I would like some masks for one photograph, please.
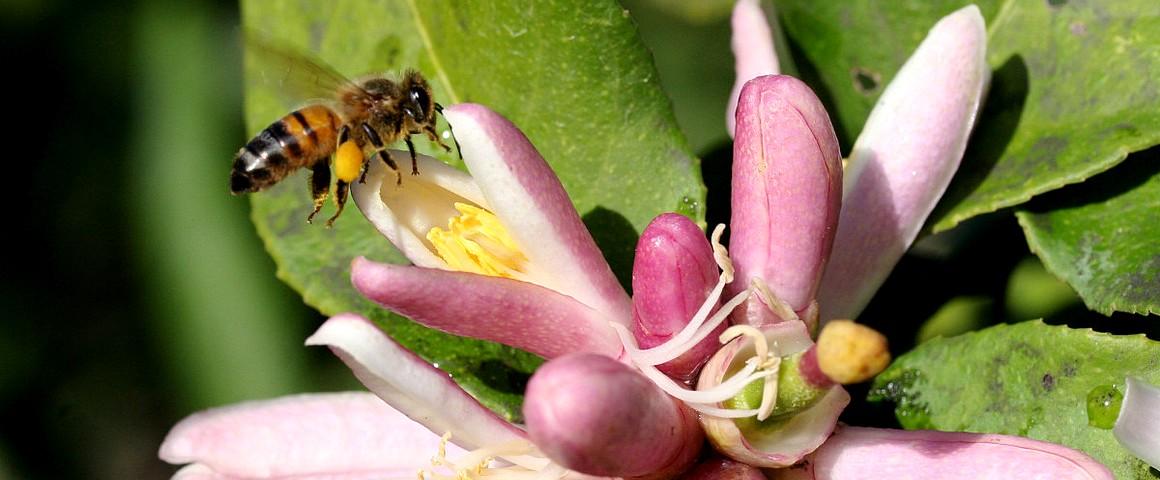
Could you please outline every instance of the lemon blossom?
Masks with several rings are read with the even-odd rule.
[[[735,320],[761,327],[758,336],[742,337],[720,350],[702,370],[701,383],[712,387],[726,371],[737,368],[735,358],[763,358],[753,350],[777,349],[781,354],[805,351],[797,364],[804,382],[823,389],[832,373],[806,368],[812,352],[822,355],[810,340],[814,321],[855,317],[911,242],[959,163],[990,75],[985,63],[985,30],[979,9],[970,5],[940,20],[883,93],[855,146],[843,181],[833,167],[830,125],[812,93],[784,77],[737,78],[742,87],[737,107],[732,228],[745,232],[741,244],[731,241],[731,252],[738,265],[738,276],[768,285],[768,293],[750,301]],[[763,426],[708,418],[705,430],[717,449],[741,463],[788,468],[766,471],[773,478],[816,479],[869,479],[916,475],[926,478],[1008,478],[1014,469],[1056,478],[1112,478],[1107,469],[1084,454],[1061,446],[1012,436],[840,427],[835,431],[836,413],[845,405],[824,402],[830,394],[791,417]],[[739,63],[774,53],[767,38],[737,38],[768,35],[759,28],[734,29],[734,48]],[[764,21],[755,1],[740,0],[734,12],[734,25]],[[835,189],[841,197],[840,215],[835,215]],[[753,68],[738,66],[738,72],[760,70],[769,60]],[[775,383],[772,391],[764,393],[782,399]],[[773,370],[793,356],[772,362]],[[798,184],[785,179],[796,175],[803,178]],[[784,204],[795,215],[776,210]],[[751,216],[763,209],[773,214]],[[815,203],[797,203],[804,197]],[[741,282],[731,290],[746,288]]]
[[[617,407],[627,409],[620,418],[635,412],[652,413],[651,431],[626,424],[637,435],[664,431],[668,439],[650,438],[651,457],[635,455],[610,465],[609,474],[676,474],[695,460],[704,441],[692,412],[615,359],[624,351],[609,323],[627,325],[632,317],[629,299],[615,280],[555,175],[523,134],[510,122],[485,107],[467,104],[447,107],[445,115],[455,128],[470,175],[421,156],[423,174],[402,183],[384,182],[385,169],[373,163],[365,183],[354,190],[359,207],[416,266],[395,266],[357,258],[352,265],[352,283],[368,297],[419,322],[457,334],[507,343],[551,359],[585,352],[599,359],[578,362],[580,367],[612,362],[629,372],[615,377],[588,376],[617,392],[616,401],[601,411],[615,417]],[[365,397],[306,397],[233,407],[196,415],[177,425],[162,446],[161,458],[174,463],[191,463],[178,474],[226,478],[256,477],[267,478],[396,478],[395,473],[424,471],[428,478],[544,475],[550,478],[586,478],[547,457],[521,426],[510,424],[479,405],[445,374],[394,342],[387,334],[359,315],[345,314],[330,318],[306,343],[330,347],[370,390],[392,407],[369,409]],[[222,425],[222,418],[244,433],[252,425],[268,450],[245,450]],[[550,361],[532,380],[551,383],[553,376],[572,376],[573,368],[555,368]],[[539,402],[533,393],[524,404],[543,413],[555,408],[552,397]],[[356,422],[373,414],[396,420],[399,412],[413,423]],[[580,423],[564,421],[539,429],[550,441],[552,428],[571,429]],[[382,449],[401,445],[414,446],[401,455],[382,454]],[[568,463],[567,451],[548,440],[549,450]],[[596,405],[611,399],[574,395],[574,399]],[[333,433],[320,437],[303,434],[333,427]],[[296,452],[314,452],[305,458],[286,458]],[[286,409],[307,400],[310,408]],[[607,441],[593,447],[626,446]],[[628,444],[647,444],[635,436]],[[369,440],[388,438],[381,446]]]
[[[549,360],[532,378],[523,406],[535,447],[561,466],[588,474],[631,477],[677,473],[695,460],[704,442],[694,413],[619,360],[625,349],[612,326],[627,329],[633,318],[631,302],[614,278],[555,175],[527,138],[509,121],[480,105],[449,106],[444,113],[455,128],[468,173],[433,164],[430,177],[398,185],[378,166],[371,167],[366,184],[355,188],[355,200],[368,219],[415,264],[410,266],[389,265],[357,258],[352,265],[352,283],[363,294],[383,306],[427,326],[459,335],[504,343],[539,355]],[[564,389],[535,389],[540,384],[577,386],[573,395],[554,394]],[[356,372],[370,366],[356,357],[343,356]],[[338,351],[346,350],[348,340],[327,344]],[[613,420],[619,418],[648,419],[639,425]],[[604,435],[578,435],[584,428]],[[584,416],[582,407],[591,408],[595,415]],[[648,456],[633,450],[647,445]],[[374,379],[362,378],[371,387]]]
[[[352,280],[357,288],[372,299],[423,324],[452,333],[506,343],[550,358],[564,352],[583,350],[614,356],[620,353],[619,342],[606,325],[613,321],[627,326],[631,315],[631,304],[573,207],[559,180],[528,139],[508,120],[481,105],[463,104],[446,107],[443,114],[454,127],[468,174],[429,158],[420,156],[420,175],[408,177],[401,185],[389,180],[385,166],[372,162],[365,183],[352,187],[354,199],[366,217],[415,265],[402,268],[360,260],[353,265]]]

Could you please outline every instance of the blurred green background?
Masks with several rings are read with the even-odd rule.
[[[16,204],[6,230],[19,247],[5,256],[0,334],[0,478],[167,478],[175,469],[156,459],[156,449],[170,425],[193,411],[215,405],[305,391],[356,386],[327,351],[302,348],[302,341],[321,320],[274,276],[274,268],[247,219],[248,200],[228,195],[226,177],[233,154],[243,141],[237,4],[228,0],[187,2],[7,0],[0,2],[10,97],[17,102],[8,113],[12,198]]]
[[[0,11],[11,103],[8,112],[10,197],[8,236],[18,246],[4,256],[0,333],[0,478],[165,478],[176,469],[156,460],[156,450],[169,426],[203,407],[299,392],[359,387],[341,364],[325,350],[301,347],[304,339],[322,320],[274,276],[274,267],[248,221],[248,200],[227,195],[226,178],[233,154],[247,139],[241,122],[241,62],[237,4],[224,0],[176,2],[122,1],[1,0]],[[1084,310],[1070,289],[1042,270],[1010,216],[990,216],[924,242],[904,260],[865,316],[889,332],[897,353],[930,336],[952,334],[1000,321],[1048,317],[1049,321],[1087,326],[1102,318]],[[729,151],[723,123],[724,106],[732,80],[727,17],[728,5],[684,11],[679,1],[627,2],[652,50],[689,142],[704,158],[705,181],[714,189],[727,177]],[[848,421],[893,425],[891,413],[864,408],[851,409]],[[709,197],[709,224],[725,221],[721,189]],[[1113,323],[1131,331],[1143,331],[1139,317],[1126,316]]]

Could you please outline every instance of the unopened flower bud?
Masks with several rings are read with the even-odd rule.
[[[612,477],[670,477],[688,467],[700,452],[703,436],[695,414],[630,367],[605,356],[593,354],[572,354],[549,361],[539,368],[528,383],[523,410],[529,434],[536,446],[553,461],[569,469],[592,475]]]
[[[641,349],[647,349],[663,343],[673,337],[686,326],[706,300],[718,279],[718,267],[714,260],[712,248],[701,229],[688,218],[678,214],[668,213],[657,217],[646,227],[637,245],[633,268],[633,316],[632,333]],[[718,346],[716,338],[725,327],[721,325],[714,332],[681,356],[658,366],[659,370],[681,381],[689,381]]]

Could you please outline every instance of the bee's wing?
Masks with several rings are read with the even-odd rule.
[[[278,43],[255,32],[247,31],[245,35],[245,49],[248,61],[252,62],[254,68],[250,70],[259,83],[270,86],[289,103],[293,104],[312,99],[334,100],[337,91],[343,88],[359,88],[357,85],[320,60],[290,46]]]

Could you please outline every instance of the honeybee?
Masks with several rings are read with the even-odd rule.
[[[301,168],[310,168],[309,184],[314,208],[306,220],[310,224],[326,202],[331,181],[331,162],[336,176],[335,202],[337,210],[325,224],[329,228],[343,211],[351,183],[364,177],[369,162],[376,156],[397,174],[397,184],[402,184],[402,172],[386,148],[402,139],[410,150],[412,175],[418,175],[416,153],[410,135],[423,134],[450,153],[451,148],[440,140],[436,132],[436,116],[442,112],[442,106],[433,100],[431,86],[416,70],[406,70],[398,81],[377,74],[354,81],[349,80],[330,67],[299,52],[276,46],[262,39],[247,35],[247,48],[265,61],[283,67],[283,88],[294,89],[304,98],[315,97],[326,99],[295,110],[268,126],[247,143],[236,155],[230,177],[230,191],[235,195],[263,190]]]

